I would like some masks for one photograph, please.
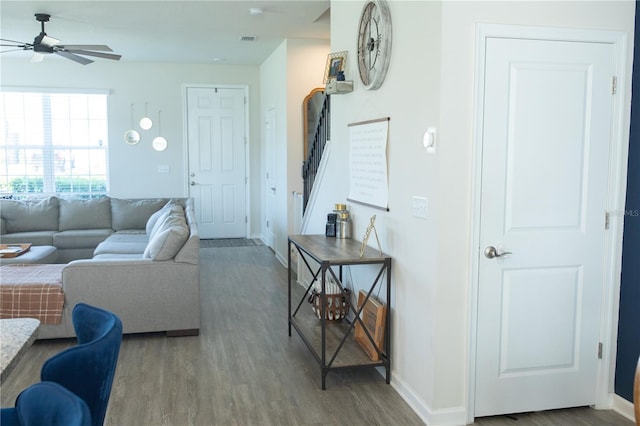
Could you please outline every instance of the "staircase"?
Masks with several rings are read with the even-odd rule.
[[[303,163],[302,169],[303,185],[303,214],[306,209],[318,170],[326,142],[330,139],[330,96],[325,94],[324,99],[316,125],[313,140],[309,149],[309,153],[307,158]]]

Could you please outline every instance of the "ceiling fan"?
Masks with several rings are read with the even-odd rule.
[[[12,40],[4,39],[0,39],[0,47],[12,47],[16,49],[4,50],[0,52],[3,53],[19,50],[32,50],[34,54],[30,62],[39,62],[43,60],[45,54],[56,54],[84,65],[94,62],[94,61],[83,56],[91,56],[114,60],[119,60],[121,55],[103,52],[112,52],[112,49],[105,45],[62,45],[60,40],[54,38],[47,35],[44,28],[45,22],[49,21],[51,15],[42,13],[35,13],[36,20],[41,23],[41,33],[35,37],[33,43],[24,43]],[[6,42],[15,44],[4,44]]]

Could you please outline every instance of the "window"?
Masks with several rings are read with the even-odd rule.
[[[1,91],[0,96],[0,196],[16,198],[37,195],[72,194],[83,199],[106,196],[108,177],[107,94],[103,93],[73,93],[22,91]]]

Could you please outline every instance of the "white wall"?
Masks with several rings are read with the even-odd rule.
[[[115,62],[100,60],[86,66],[58,58],[48,57],[41,63],[30,63],[28,58],[12,59],[3,59],[0,65],[0,84],[4,87],[12,86],[99,89],[106,89],[111,92],[108,99],[109,129],[110,195],[118,198],[139,197],[167,197],[187,195],[188,188],[185,167],[185,136],[183,122],[183,85],[188,83],[248,85],[249,91],[249,129],[251,212],[251,234],[260,234],[261,205],[259,179],[261,137],[260,132],[259,97],[260,93],[259,66],[236,66],[189,64]],[[136,145],[129,145],[124,142],[123,136],[125,131],[131,128],[131,104],[134,104],[135,128],[142,133],[142,141]],[[148,131],[141,131],[136,123],[145,113],[145,101],[150,117],[157,122],[157,111],[161,110],[161,122]],[[151,141],[157,134],[159,126],[168,142],[168,148],[162,152],[156,152],[151,147]],[[160,165],[169,167],[170,173],[157,173]]]
[[[388,76],[378,91],[364,91],[357,74],[356,53],[357,26],[364,1],[331,1],[331,51],[349,50],[346,78],[355,82],[353,93],[332,96],[332,115],[331,156],[326,174],[345,176],[348,164],[348,123],[390,116],[388,149],[389,191],[389,213],[348,202],[354,221],[354,237],[361,238],[372,214],[378,215],[376,223],[384,251],[393,256],[392,295],[393,334],[393,384],[424,420],[431,424],[463,424],[466,419],[469,355],[469,320],[472,162],[474,110],[475,24],[479,22],[606,29],[633,33],[634,3],[629,1],[574,2],[463,2],[389,1],[393,27],[393,49]],[[346,185],[322,189],[324,201],[328,191],[334,193],[334,201],[317,207],[313,216],[333,210],[333,202],[346,202]],[[430,125],[438,128],[437,154],[429,156],[422,147],[422,136]],[[411,213],[411,198],[415,195],[429,198],[428,220],[414,218]],[[356,287],[364,282],[364,274],[353,274]],[[622,95],[629,97],[630,87],[627,83]],[[631,36],[627,64],[631,64]],[[622,127],[628,129],[628,118]]]
[[[260,67],[261,88],[261,118],[265,121],[267,111],[274,107],[276,111],[276,153],[275,157],[276,195],[275,217],[272,224],[275,235],[275,244],[274,251],[281,262],[286,263],[287,256],[288,236],[292,229],[292,221],[290,217],[292,210],[292,191],[302,192],[302,182],[301,173],[303,158],[303,128],[302,101],[312,89],[322,86],[324,67],[329,48],[328,42],[323,40],[297,39],[288,39],[279,46]],[[266,188],[266,174],[262,173],[262,187]],[[264,213],[262,217],[263,231],[267,232]],[[263,145],[263,169],[264,171],[266,152]],[[261,133],[264,141],[266,137],[264,124]],[[266,201],[263,193],[263,206],[266,206]]]

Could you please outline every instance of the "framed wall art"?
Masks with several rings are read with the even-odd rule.
[[[348,51],[343,51],[341,52],[331,53],[328,55],[325,70],[325,74],[323,83],[326,84],[336,79],[339,71],[344,71],[346,62],[347,55]]]

